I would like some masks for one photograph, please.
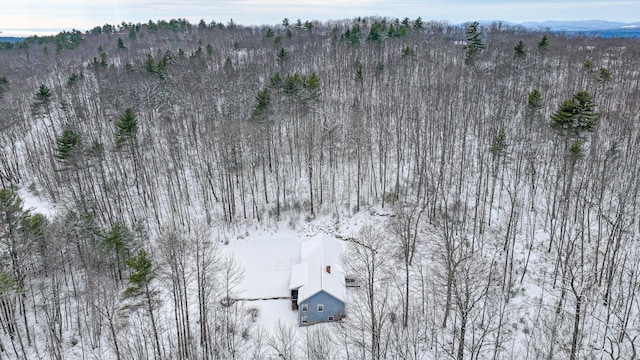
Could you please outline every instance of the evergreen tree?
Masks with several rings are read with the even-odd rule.
[[[260,91],[259,91],[256,97],[256,105],[254,106],[253,115],[255,117],[261,116],[266,113],[271,101],[270,90],[269,88],[266,88]]]
[[[134,234],[129,228],[122,224],[117,223],[112,226],[112,228],[103,235],[102,248],[113,271],[114,280],[122,281],[123,277],[122,273],[125,269],[125,262],[130,256],[130,250],[134,242]]]
[[[126,49],[126,46],[125,46],[123,41],[122,38],[118,38],[117,44],[117,48],[122,49]]]
[[[155,73],[158,71],[157,70],[154,59],[153,59],[152,55],[149,54],[148,53],[147,58],[143,64],[143,69],[150,73]]]
[[[508,146],[506,134],[505,130],[502,126],[494,136],[491,147],[490,146],[490,151],[494,158],[498,158],[506,156],[506,150]]]
[[[557,110],[551,115],[551,127],[572,138],[580,139],[585,132],[593,132],[599,118],[599,114],[595,110],[596,105],[587,91],[580,91],[573,95],[572,99],[565,100],[559,105]]]
[[[384,39],[384,36],[385,26],[384,22],[379,22],[375,21],[371,26],[369,34],[367,37],[367,41],[372,42],[378,42]]]
[[[343,36],[343,37],[348,40],[349,45],[357,46],[361,44],[361,32],[359,24],[355,23],[351,28],[352,29],[347,29],[347,30]]]
[[[288,75],[285,79],[282,88],[285,94],[296,94],[303,89],[303,80],[297,73],[293,75]]]
[[[115,139],[116,147],[119,148],[126,143],[130,144],[131,146],[135,146],[137,142],[137,135],[138,127],[137,120],[136,116],[131,108],[127,108],[124,112],[119,118],[116,124],[116,130]]]
[[[275,35],[274,31],[269,27],[266,32],[265,37],[266,38],[274,37]]]
[[[312,101],[318,100],[321,94],[321,84],[319,78],[314,71],[309,78],[304,82],[304,93],[301,99],[302,102],[306,103]]]
[[[528,108],[532,111],[538,111],[542,108],[543,104],[542,95],[540,91],[536,88],[534,88],[528,95]]]
[[[70,164],[73,158],[79,150],[81,146],[81,138],[79,134],[73,130],[67,129],[62,134],[56,141],[56,147],[54,155],[56,159],[64,163]]]
[[[82,78],[82,73],[79,74],[74,72],[68,77],[67,81],[67,85],[70,86],[74,85],[77,82]]]
[[[521,41],[520,40],[514,48],[514,59],[518,60],[526,58],[527,53],[525,48],[525,44]]]
[[[281,74],[279,72],[275,72],[274,75],[271,76],[270,81],[270,87],[274,89],[280,89],[282,86],[284,81]]]
[[[549,40],[546,34],[544,34],[540,41],[537,43],[538,47],[538,51],[542,54],[546,54],[548,50],[549,44]]]
[[[153,270],[152,262],[149,258],[145,250],[140,249],[136,255],[133,255],[128,258],[125,263],[130,271],[128,285],[124,292],[124,297],[128,299],[137,298],[142,296],[146,297],[155,295],[157,293],[151,290],[150,286],[152,281],[155,279],[155,273]]]
[[[465,59],[465,65],[472,65],[475,61],[476,54],[480,51],[485,48],[485,44],[482,40],[482,36],[478,29],[479,23],[477,22],[472,22],[467,28],[465,33],[467,42],[466,48]]]
[[[50,89],[46,85],[42,84],[39,87],[34,97],[34,101],[32,104],[32,110],[34,114],[39,112],[43,110],[48,111],[51,101],[52,95]]]
[[[4,300],[8,294],[16,293],[20,290],[17,286],[15,281],[12,276],[4,271],[5,270],[0,269],[0,300]]]
[[[155,274],[152,262],[145,251],[141,249],[136,255],[130,257],[126,262],[126,264],[130,271],[129,280],[129,285],[125,290],[123,294],[125,299],[134,301],[128,307],[133,309],[140,308],[145,308],[149,315],[155,340],[156,351],[156,358],[161,358],[161,349],[159,339],[159,335],[155,317],[155,312],[157,308],[161,303],[159,299],[159,292],[152,287],[152,282],[155,278]]]
[[[424,25],[423,21],[421,17],[418,17],[414,22],[413,27],[416,29],[422,29]]]
[[[412,47],[408,46],[406,46],[402,51],[402,57],[410,57],[415,56],[415,51]]]
[[[355,76],[355,80],[358,81],[362,81],[363,77],[363,73],[362,72],[363,68],[361,62],[356,69]]]
[[[304,22],[304,27],[307,31],[311,32],[313,29],[313,24],[312,22],[307,20],[307,21]]]
[[[541,92],[535,87],[528,95],[527,107],[528,111],[527,118],[530,127],[534,120],[541,110],[543,106],[543,101]]]
[[[103,66],[103,67],[108,65],[107,57],[107,53],[105,51],[101,51],[100,54],[100,58],[99,65]]]
[[[611,80],[612,75],[610,69],[604,67],[600,67],[598,71],[598,73],[597,78],[598,82],[607,82],[610,80]]]
[[[283,62],[287,60],[288,55],[285,49],[283,48],[281,48],[277,55],[278,62],[282,63]]]

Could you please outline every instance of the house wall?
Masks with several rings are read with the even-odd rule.
[[[331,295],[323,291],[322,291],[299,303],[298,312],[299,310],[299,325],[302,326],[311,325],[316,323],[329,321],[329,316],[333,316],[333,320],[337,321],[345,316],[345,304]],[[323,305],[323,312],[318,311],[318,305]],[[303,317],[306,316],[307,322],[303,324]],[[308,306],[307,311],[303,311],[304,305]]]

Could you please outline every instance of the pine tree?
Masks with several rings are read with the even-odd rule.
[[[266,38],[274,37],[275,35],[274,31],[269,27],[266,32],[265,37]]]
[[[402,57],[411,57],[415,56],[415,51],[412,47],[408,46],[406,46],[402,51]]]
[[[597,78],[598,82],[607,82],[612,79],[610,78],[612,77],[611,70],[607,68],[603,67],[600,67],[598,71],[598,73]]]
[[[144,63],[143,64],[143,69],[150,73],[155,73],[158,71],[157,70],[154,59],[153,59],[152,55],[148,54],[146,59]]]
[[[540,41],[538,43],[538,51],[542,54],[546,54],[548,50],[549,44],[549,40],[546,34],[544,34]]]
[[[529,110],[533,112],[536,112],[542,109],[543,104],[542,95],[540,91],[536,88],[534,88],[528,95],[528,101],[527,105]]]
[[[256,106],[255,104],[252,116],[259,117],[265,114],[269,106],[271,101],[270,90],[269,88],[262,89],[264,90],[259,91],[256,97]]]
[[[304,22],[304,28],[309,32],[311,32],[313,29],[313,24],[312,22],[307,20],[307,21]]]
[[[131,108],[127,108],[123,114],[119,118],[116,124],[116,130],[115,139],[116,147],[119,148],[126,143],[130,144],[131,146],[135,146],[137,142],[137,133],[138,129],[137,120],[136,116]]]
[[[599,118],[599,114],[595,110],[596,105],[587,91],[580,91],[573,95],[572,99],[565,100],[559,105],[557,110],[551,115],[551,127],[571,138],[580,139],[585,132],[593,132]]]
[[[278,62],[282,63],[283,62],[287,60],[288,55],[285,49],[283,48],[281,48],[277,55]]]
[[[526,58],[527,54],[527,52],[525,48],[525,44],[521,41],[520,40],[514,48],[514,59],[518,60]]]
[[[32,110],[34,114],[45,109],[47,112],[51,102],[52,95],[50,90],[45,84],[41,84],[38,89],[34,97],[34,101],[32,104]]]
[[[67,85],[70,86],[71,86],[78,82],[82,77],[83,76],[81,72],[80,74],[74,72],[68,77],[67,81]]]
[[[161,349],[159,339],[158,327],[156,326],[155,312],[160,303],[158,291],[153,289],[151,282],[155,279],[155,275],[152,262],[145,251],[141,249],[138,254],[130,257],[125,263],[130,270],[129,281],[129,285],[125,290],[123,294],[125,299],[133,300],[133,303],[128,308],[145,308],[149,315],[155,340],[156,351],[156,358],[161,358]]]
[[[478,29],[479,23],[477,22],[473,22],[467,27],[466,32],[466,37],[467,41],[465,57],[465,65],[472,65],[475,61],[476,54],[480,51],[485,48],[485,44],[482,40],[482,36]]]
[[[304,91],[300,94],[300,99],[303,103],[307,103],[313,101],[318,100],[321,95],[321,84],[319,78],[314,71],[309,78],[305,80],[303,85]]]
[[[361,32],[359,24],[358,25],[357,23],[352,26],[350,30],[348,29],[344,36],[348,41],[350,45],[357,46],[361,45]]]
[[[358,81],[362,81],[363,79],[363,67],[361,63],[360,63],[356,69],[355,76],[355,80]]]
[[[73,158],[79,150],[81,146],[81,138],[79,134],[73,130],[67,129],[62,134],[56,141],[56,147],[54,155],[55,158],[60,161],[67,164],[71,163]]]
[[[133,245],[134,236],[130,229],[124,225],[117,223],[112,226],[112,228],[103,235],[102,244],[102,249],[108,258],[109,264],[113,270],[114,279],[121,282],[123,279],[122,273],[125,269],[125,262],[130,256],[130,250]]]
[[[424,25],[421,17],[418,17],[414,22],[413,27],[416,29],[422,29]]]

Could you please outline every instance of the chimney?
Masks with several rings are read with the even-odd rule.
[[[326,267],[326,272],[330,274],[331,272],[331,267],[332,266],[328,265]]]

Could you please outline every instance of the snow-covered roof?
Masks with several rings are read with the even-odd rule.
[[[309,265],[308,262],[303,262],[293,266],[291,270],[291,278],[289,287],[291,291],[293,289],[298,289],[302,286],[307,282],[308,274],[308,269]]]
[[[323,290],[342,302],[346,301],[346,292],[344,272],[339,260],[342,251],[342,247],[338,240],[327,236],[318,239],[302,241],[301,246],[301,259],[300,263],[293,266],[291,273],[290,290],[298,289],[298,304]]]

